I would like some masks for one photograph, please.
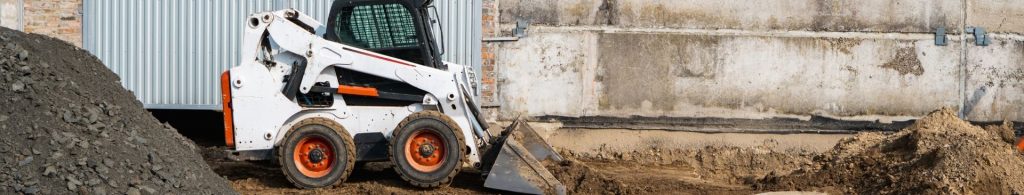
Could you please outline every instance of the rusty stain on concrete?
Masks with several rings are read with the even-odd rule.
[[[857,46],[860,45],[863,40],[861,39],[838,38],[837,38],[823,38],[823,40],[828,41],[831,46],[836,50],[840,51],[844,54],[853,54],[851,50],[852,48]]]
[[[894,57],[889,61],[881,65],[881,67],[894,70],[898,72],[902,75],[912,74],[917,76],[921,76],[925,71],[916,53],[916,49],[913,47],[901,47],[897,49]]]
[[[617,1],[619,0],[603,0],[602,3],[598,9],[598,13],[597,14],[595,23],[603,22],[604,25],[614,25],[618,23],[618,11],[616,11]]]
[[[947,13],[921,12],[921,17],[913,17],[887,20],[883,22],[868,20],[865,18],[873,18],[868,14],[880,14],[886,16],[905,16],[908,12],[907,7],[911,6],[912,2],[889,1],[888,5],[876,7],[877,10],[865,10],[857,9],[856,4],[861,3],[857,1],[829,0],[820,0],[815,1],[816,13],[808,30],[819,31],[887,31],[910,32],[929,32],[938,27],[945,27],[949,29],[954,29],[954,23],[949,22],[947,18]],[[942,4],[937,3],[930,5],[923,5],[931,10],[944,10]],[[873,13],[861,13],[866,11],[870,11]]]
[[[598,64],[603,73],[600,79],[604,87],[603,93],[599,99],[599,108],[603,110],[632,109],[667,111],[673,111],[682,94],[676,91],[676,81],[681,77],[699,79],[707,79],[714,78],[720,66],[720,58],[713,52],[703,52],[709,49],[717,48],[721,37],[705,36],[679,36],[659,34],[601,34],[598,42],[599,47]],[[622,55],[633,55],[638,57],[626,58]],[[723,103],[730,105],[734,103]]]
[[[810,30],[819,31],[826,31],[830,30],[841,31],[849,31],[855,29],[862,29],[866,26],[854,19],[857,14],[857,10],[847,10],[843,9],[843,1],[835,0],[820,0],[815,1],[816,7],[816,13],[811,23]]]
[[[554,25],[559,23],[559,19],[560,11],[559,6],[559,1],[537,0],[520,0],[516,1],[503,1],[499,4],[500,16],[500,21],[503,23],[514,24],[519,19],[529,20],[532,24],[545,24]]]
[[[722,14],[711,10],[688,9],[684,10],[670,9],[663,4],[656,4],[652,5],[647,5],[642,7],[639,12],[642,14],[635,19],[642,21],[653,22],[659,26],[675,26],[679,24],[696,23],[707,28],[728,28],[741,25],[741,21],[735,18],[729,18]]]

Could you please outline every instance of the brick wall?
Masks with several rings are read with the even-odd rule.
[[[496,84],[495,63],[493,49],[494,45],[486,42],[482,44],[481,53],[481,70],[482,74],[481,78],[482,100],[484,106],[497,105],[496,101]],[[498,0],[482,0],[482,10],[481,23],[482,38],[486,39],[486,38],[498,36],[497,26],[498,24]]]
[[[81,47],[82,43],[82,13],[81,15],[82,0],[25,0],[24,19],[24,32],[35,33],[55,37]]]

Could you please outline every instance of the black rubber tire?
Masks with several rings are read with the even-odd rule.
[[[394,170],[400,175],[402,179],[414,186],[425,188],[435,188],[449,185],[455,176],[460,172],[467,157],[467,149],[462,132],[457,124],[447,116],[437,111],[421,111],[410,115],[403,120],[396,128],[393,132],[389,147],[389,158],[394,165]],[[422,172],[414,169],[405,157],[404,143],[412,136],[413,132],[421,129],[435,132],[444,141],[446,146],[445,161],[443,161],[441,167],[434,171],[430,172]]]
[[[349,133],[340,125],[332,121],[321,118],[309,118],[301,121],[293,126],[287,134],[284,141],[277,149],[277,157],[282,171],[289,181],[298,188],[309,189],[333,186],[341,183],[348,177],[354,168],[355,160],[355,148],[353,140]],[[319,136],[328,141],[336,152],[334,168],[324,176],[317,178],[308,177],[302,174],[297,168],[293,158],[296,145],[301,139],[310,136]]]

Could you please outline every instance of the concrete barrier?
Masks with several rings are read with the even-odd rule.
[[[536,24],[559,26],[590,25],[607,25],[625,27],[636,27],[720,29],[771,30],[851,31],[884,32],[932,32],[934,28],[941,27],[956,30],[961,22],[963,8],[960,1],[904,0],[771,0],[764,1],[736,0],[707,1],[703,0],[568,0],[560,1],[538,0],[500,0],[501,22],[512,23],[519,19],[527,19]]]
[[[524,113],[529,116],[706,117],[760,119],[782,117],[807,119],[811,116],[822,116],[844,120],[889,122],[914,119],[942,107],[960,108],[967,119],[978,121],[1024,120],[1024,37],[1019,34],[1024,28],[1024,2],[1008,0],[988,1],[873,0],[861,1],[829,0],[774,1],[616,0],[572,0],[568,1],[504,0],[500,3],[500,20],[505,28],[519,19],[531,20],[528,36],[513,42],[492,43],[495,53],[499,112],[502,117]],[[990,30],[991,46],[974,46],[974,36],[960,36],[964,26],[979,26]],[[933,31],[939,27],[947,28],[949,45],[935,45]]]

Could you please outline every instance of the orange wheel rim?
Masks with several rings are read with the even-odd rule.
[[[327,140],[321,137],[305,137],[299,141],[294,150],[293,160],[296,167],[304,176],[312,178],[317,178],[325,176],[332,170],[335,163],[333,147]]]
[[[1017,147],[1017,148],[1019,151],[1024,152],[1024,137],[1020,137],[1022,138],[1018,138]]]
[[[406,159],[413,168],[414,169],[421,172],[431,172],[439,169],[446,159],[446,146],[444,141],[437,133],[425,129],[421,129],[414,132],[410,138],[406,141],[405,146],[406,151],[405,154]]]

